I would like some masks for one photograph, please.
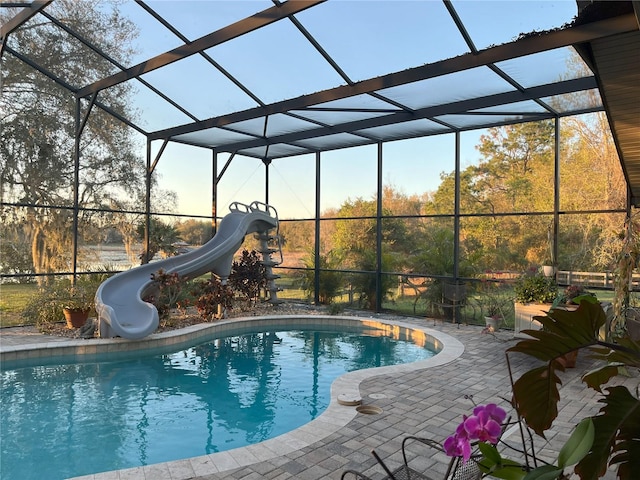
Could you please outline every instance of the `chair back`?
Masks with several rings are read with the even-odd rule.
[[[445,283],[443,287],[443,295],[445,300],[447,300],[453,304],[460,303],[464,302],[466,298],[466,284],[462,283]]]
[[[482,477],[482,473],[476,461],[470,460],[465,463],[463,461],[461,458],[454,458],[455,465],[452,471],[452,475],[448,478],[451,480],[480,480]]]

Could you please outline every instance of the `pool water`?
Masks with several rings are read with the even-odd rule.
[[[259,442],[293,430],[319,416],[330,403],[330,386],[334,379],[348,371],[411,362],[431,357],[435,353],[424,346],[380,334],[294,330],[288,331],[268,331],[221,338],[174,353],[143,357],[133,360],[29,367],[1,372],[1,416],[2,448],[0,470],[2,479],[59,479],[209,454]]]

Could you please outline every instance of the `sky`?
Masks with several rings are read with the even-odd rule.
[[[299,20],[335,60],[353,82],[463,54],[467,48],[441,1],[421,0],[388,2],[364,0],[330,0],[327,4],[296,14]],[[280,22],[206,51],[262,100],[269,103],[337,86],[345,83],[288,22]],[[514,40],[520,33],[559,27],[576,15],[576,1],[454,1],[453,4],[478,49]],[[162,69],[145,74],[144,78],[199,117],[207,118],[255,106],[254,102],[197,54]],[[454,135],[449,134],[386,144],[383,148],[383,181],[396,187],[405,194],[420,194],[437,189],[441,172],[452,172],[454,159]],[[157,166],[160,187],[178,193],[178,212],[208,216],[211,212],[211,151],[170,143]],[[375,192],[377,147],[373,145],[322,153],[321,181],[330,187],[321,189],[321,210],[338,207],[348,198],[372,198]],[[164,1],[146,2],[191,40],[271,6],[269,1]],[[281,218],[313,218],[315,160],[312,155],[274,160],[271,165],[269,202],[280,211]],[[219,214],[223,214],[229,202],[264,200],[264,167],[259,160],[235,157],[219,185]],[[122,3],[121,12],[133,19],[140,30],[134,64],[179,46],[182,42],[133,2]],[[188,118],[142,87],[134,98],[144,126],[151,131],[191,122]],[[479,161],[477,147],[482,130],[461,133],[461,164],[463,168]],[[219,156],[219,169],[223,168],[228,155]],[[162,143],[154,142],[153,157]]]

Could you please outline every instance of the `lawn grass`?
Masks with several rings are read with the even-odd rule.
[[[20,315],[34,293],[36,293],[38,288],[36,284],[2,284],[0,287],[0,327],[7,327],[28,324],[29,322]]]

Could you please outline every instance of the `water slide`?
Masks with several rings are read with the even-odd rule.
[[[276,209],[260,202],[253,202],[249,206],[235,201],[229,206],[230,212],[221,221],[214,237],[202,247],[184,254],[140,266],[112,276],[100,285],[95,295],[95,306],[98,317],[100,336],[106,338],[118,336],[129,339],[141,339],[153,333],[158,328],[159,318],[155,306],[142,300],[147,295],[153,293],[154,286],[151,280],[151,275],[161,269],[168,273],[177,273],[186,280],[210,272],[222,278],[229,277],[234,255],[241,245],[246,234],[257,232],[265,232],[278,226]]]

